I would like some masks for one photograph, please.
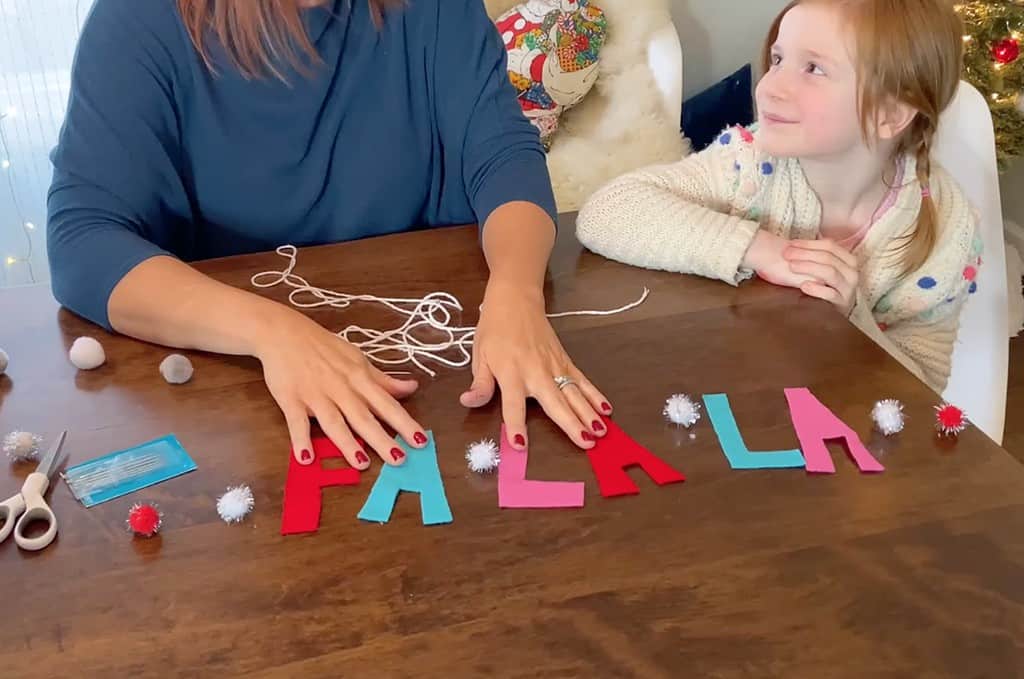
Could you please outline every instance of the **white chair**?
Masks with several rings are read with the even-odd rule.
[[[997,443],[1002,444],[1005,420],[1008,362],[1008,303],[1006,261],[999,178],[996,161],[994,131],[989,108],[982,95],[969,83],[962,81],[955,99],[942,115],[932,157],[955,177],[978,212],[984,246],[983,264],[978,275],[978,292],[970,297],[963,311],[959,333],[952,359],[952,374],[942,398],[964,409],[973,423]]]
[[[683,56],[681,43],[677,28],[671,21],[652,35],[647,47],[648,64],[662,97],[665,112],[677,120],[681,119],[683,99]]]

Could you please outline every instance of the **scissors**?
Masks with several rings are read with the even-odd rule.
[[[48,546],[55,538],[57,531],[57,521],[55,515],[43,498],[49,486],[51,477],[60,465],[59,455],[67,433],[65,429],[41,460],[35,471],[26,478],[20,492],[0,503],[0,544],[13,532],[16,544],[23,549],[33,551],[40,550]],[[25,530],[33,521],[44,521],[47,525],[47,530],[41,536],[30,538],[25,535]]]

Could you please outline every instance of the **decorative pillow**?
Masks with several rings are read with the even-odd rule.
[[[495,22],[508,52],[509,77],[516,89],[523,112],[538,129],[545,147],[549,147],[562,112],[579,103],[590,90],[598,76],[600,52],[606,37],[606,19],[602,10],[590,4],[590,0],[527,0],[499,17]]]

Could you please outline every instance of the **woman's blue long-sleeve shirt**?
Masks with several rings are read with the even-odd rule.
[[[282,64],[287,83],[272,77],[245,79],[215,42],[211,43],[214,73],[208,69],[190,41],[173,0],[97,0],[83,28],[74,63],[67,116],[52,158],[55,172],[48,200],[48,247],[54,296],[67,308],[108,328],[107,302],[113,289],[125,274],[148,257],[167,253],[187,261],[271,249],[286,242],[300,246],[349,240],[425,227],[484,222],[495,208],[510,201],[529,201],[556,216],[545,156],[536,131],[522,115],[506,73],[505,49],[480,0],[408,0],[404,8],[388,13],[380,30],[373,24],[366,0],[337,0],[304,13],[305,25],[322,62],[307,61],[310,75]]]

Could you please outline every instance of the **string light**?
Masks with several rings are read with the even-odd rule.
[[[21,209],[20,203],[15,192],[12,165],[9,159],[10,154],[8,148],[6,135],[3,128],[3,120],[17,116],[17,109],[12,105],[8,105],[0,115],[0,159],[0,168],[7,171],[6,180],[20,225],[26,241],[27,253],[23,256],[17,256],[11,255],[7,256],[5,261],[8,268],[22,264],[26,266],[30,282],[36,282],[31,260],[33,255],[33,241],[30,233],[35,230],[35,224],[25,219]]]

